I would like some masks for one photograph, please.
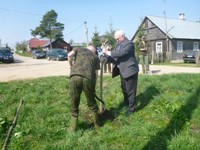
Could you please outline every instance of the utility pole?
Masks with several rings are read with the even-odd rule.
[[[200,64],[200,49],[197,50],[196,59],[196,63],[199,68]]]
[[[86,41],[87,47],[89,45],[88,42],[88,29],[86,25],[87,22],[84,22],[85,26],[86,37]]]
[[[170,57],[168,56],[170,55],[168,45],[168,38],[167,25],[166,15],[166,11],[165,0],[164,1],[164,13],[165,23],[166,37],[166,49],[167,59],[169,60]]]

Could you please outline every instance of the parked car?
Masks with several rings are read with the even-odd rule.
[[[46,56],[47,60],[57,60],[58,61],[63,60],[67,60],[67,52],[63,49],[51,49],[47,51]]]
[[[195,63],[196,61],[197,52],[196,51],[193,51],[189,52],[185,54],[184,53],[183,60],[185,63],[190,62],[191,62]]]
[[[5,49],[7,48],[3,49],[5,48],[2,49],[1,47],[0,52],[0,61],[3,62],[13,63],[14,61],[13,53],[12,53],[10,49]]]
[[[32,57],[33,59],[44,58],[46,57],[46,53],[44,51],[40,50],[33,50],[32,53]]]

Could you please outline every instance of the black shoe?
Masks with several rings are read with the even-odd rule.
[[[130,115],[134,113],[131,111],[126,111],[125,114],[126,117],[130,116]]]
[[[126,106],[130,105],[129,104],[128,100],[124,100],[124,105]]]

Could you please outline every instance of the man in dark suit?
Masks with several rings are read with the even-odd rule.
[[[109,55],[113,61],[113,67],[112,76],[113,78],[119,75],[120,75],[121,81],[121,86],[124,98],[124,102],[128,107],[128,111],[127,109],[126,115],[129,115],[135,111],[136,105],[136,92],[137,88],[138,74],[139,70],[138,63],[135,57],[134,44],[134,43],[126,38],[124,33],[123,30],[117,30],[115,33],[115,38],[117,42],[117,46],[116,47],[113,51],[108,51],[105,49],[103,49],[103,53],[109,58]]]

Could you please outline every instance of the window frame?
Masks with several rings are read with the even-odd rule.
[[[183,41],[177,41],[177,52],[181,53],[182,51],[183,53]]]
[[[199,42],[193,42],[193,51],[198,51],[199,47]]]

